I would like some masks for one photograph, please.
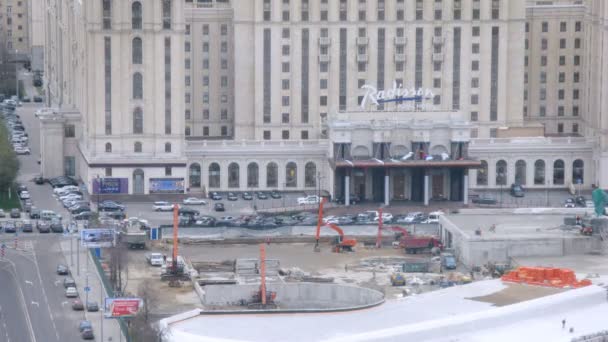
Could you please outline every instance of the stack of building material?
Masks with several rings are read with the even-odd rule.
[[[512,271],[501,277],[502,280],[506,282],[523,283],[527,284],[563,288],[577,288],[591,285],[591,280],[585,279],[578,281],[573,271],[569,269],[536,267],[520,267],[513,271]]]

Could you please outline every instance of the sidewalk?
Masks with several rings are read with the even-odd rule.
[[[122,334],[118,320],[114,319],[107,319],[103,318],[104,301],[107,294],[102,284],[101,278],[97,271],[91,255],[86,248],[79,247],[79,259],[78,261],[76,244],[80,242],[73,236],[73,259],[70,259],[70,240],[66,237],[61,243],[61,249],[66,259],[70,264],[71,274],[77,284],[77,288],[79,292],[79,297],[85,305],[87,296],[84,290],[86,286],[88,272],[88,286],[90,289],[88,296],[89,301],[94,301],[98,303],[100,308],[99,312],[85,312],[85,317],[92,323],[95,336],[95,341],[113,341],[126,341]],[[78,275],[77,264],[79,260],[80,274]]]

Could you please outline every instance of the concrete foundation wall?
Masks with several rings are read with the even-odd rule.
[[[280,309],[276,311],[291,310],[300,311],[304,310],[323,311],[354,310],[378,305],[384,302],[384,296],[381,292],[371,289],[351,286],[332,284],[299,283],[297,284],[267,284],[267,290],[277,292],[276,301]],[[206,285],[201,292],[204,296],[202,299],[203,305],[212,306],[238,306],[242,300],[249,301],[254,293],[259,290],[259,285]]]

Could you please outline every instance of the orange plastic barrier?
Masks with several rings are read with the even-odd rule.
[[[509,272],[501,277],[504,282],[523,283],[527,284],[560,288],[578,288],[591,285],[591,280],[585,279],[578,281],[573,271],[569,269],[537,267],[520,267],[515,270]]]

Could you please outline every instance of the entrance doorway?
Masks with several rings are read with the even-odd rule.
[[[464,200],[463,195],[464,197],[464,183],[463,179],[465,170],[461,169],[452,169],[450,172],[450,201],[460,201]]]
[[[384,202],[384,179],[385,171],[381,169],[376,169],[372,171],[372,193],[373,201],[378,202]]]
[[[392,173],[393,195],[393,199],[396,200],[406,200],[405,187],[405,172],[402,170],[394,170]]]
[[[425,173],[424,169],[412,169],[411,186],[411,200],[417,202],[424,202],[424,173]]]
[[[353,170],[354,182],[354,186],[353,191],[360,200],[362,201],[367,199],[365,195],[365,188],[366,188],[365,184],[366,174],[365,170],[361,169],[355,169]]]
[[[136,169],[133,173],[133,194],[144,194],[144,174],[143,170],[139,169]]]
[[[441,200],[445,198],[444,189],[444,179],[443,174],[438,174],[440,175],[433,175],[432,178],[432,193],[431,198],[435,200]]]

